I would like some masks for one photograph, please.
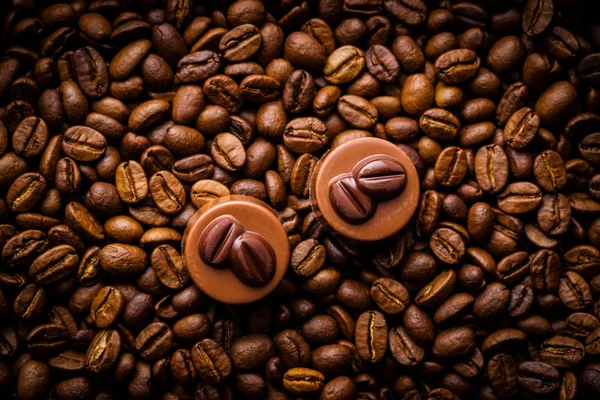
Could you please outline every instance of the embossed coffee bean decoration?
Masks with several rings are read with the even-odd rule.
[[[394,158],[383,154],[379,154],[365,158],[356,164],[351,173],[340,174],[329,182],[329,197],[335,211],[346,221],[353,224],[360,224],[370,219],[375,213],[379,202],[390,200],[400,195],[405,188],[407,179],[404,167],[401,162]]]
[[[252,287],[262,287],[273,279],[275,272],[275,254],[271,245],[262,235],[251,231],[246,231],[240,222],[231,215],[224,215],[217,218],[208,225],[200,235],[199,248],[200,257],[206,264],[216,268],[225,268],[229,265],[234,275],[245,284]]]

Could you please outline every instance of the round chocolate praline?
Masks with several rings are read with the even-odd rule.
[[[279,218],[265,203],[252,197],[239,195],[231,195],[222,197],[205,205],[196,212],[189,222],[184,235],[182,245],[184,258],[190,275],[198,288],[207,295],[218,301],[229,304],[244,304],[254,302],[266,296],[276,288],[286,272],[290,257],[290,247],[288,238]],[[226,232],[236,236],[235,240],[227,240],[228,250],[216,259],[221,262],[217,265],[210,263],[212,245],[206,248],[207,237],[219,225],[219,221],[224,222]],[[258,253],[265,262],[250,269],[244,258],[257,256]],[[247,252],[248,245],[259,250]],[[215,238],[210,236],[209,241]]]
[[[321,223],[333,232],[358,243],[379,241],[387,238],[399,232],[410,220],[417,209],[420,193],[420,186],[419,179],[415,166],[407,155],[397,146],[385,140],[377,138],[358,138],[350,141],[335,148],[323,156],[315,169],[311,183],[310,194],[311,202]],[[361,216],[349,220],[338,213],[330,195],[330,183],[340,176],[348,174],[350,178],[357,174],[355,168],[361,169],[365,164],[371,161],[388,157],[394,162],[396,173],[392,174],[389,184],[390,191],[379,198],[384,200],[375,200],[376,204],[374,212],[368,213],[371,217]],[[400,170],[405,171],[400,178]],[[393,197],[386,201],[386,196]]]

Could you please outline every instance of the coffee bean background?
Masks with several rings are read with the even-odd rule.
[[[595,0],[5,0],[0,6],[0,399],[251,399],[396,400],[597,399],[600,394],[600,35]],[[230,194],[250,195],[266,202],[279,214],[293,250],[289,270],[277,289],[264,300],[244,306],[230,306],[210,300],[193,285],[180,252],[183,231],[195,211],[212,200]],[[421,181],[420,205],[413,219],[399,235],[369,246],[352,243],[326,231],[309,200],[311,174],[326,151],[361,137],[378,137],[396,144],[414,163]]]

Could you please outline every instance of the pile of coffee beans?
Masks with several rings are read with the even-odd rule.
[[[325,400],[598,399],[600,395],[600,32],[596,0],[2,0],[0,7],[0,252],[0,397],[4,399],[321,399]],[[279,287],[263,300],[243,306],[224,305],[208,298],[191,281],[181,254],[182,233],[197,208],[229,193],[252,196],[268,203],[280,215],[292,248],[290,267]],[[420,207],[402,233],[384,242],[366,245],[341,239],[321,223],[309,200],[311,173],[324,153],[353,139],[374,136],[400,147],[412,159],[421,179]]]

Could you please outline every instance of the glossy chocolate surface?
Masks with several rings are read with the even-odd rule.
[[[199,209],[189,222],[183,240],[183,253],[190,274],[195,283],[204,293],[218,301],[230,304],[244,304],[259,300],[275,289],[285,274],[289,263],[290,253],[289,242],[285,231],[277,215],[263,202],[248,196],[233,195],[220,198]]]
[[[415,168],[407,155],[394,144],[378,138],[362,138],[350,141],[336,148],[325,155],[316,167],[311,184],[311,201],[322,223],[332,230],[345,237],[356,241],[369,242],[385,239],[400,231],[409,221],[417,208],[419,196],[419,179]]]

